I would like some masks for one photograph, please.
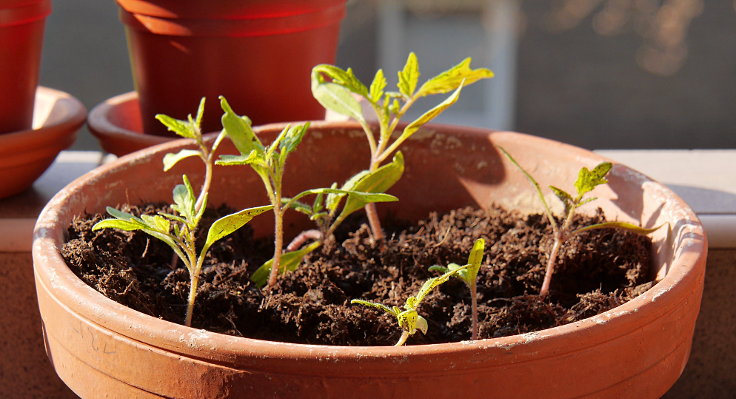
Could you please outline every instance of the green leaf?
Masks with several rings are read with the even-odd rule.
[[[221,130],[220,132],[213,143],[211,150],[212,153],[216,152],[216,151],[221,143],[227,135],[227,133],[225,130]]]
[[[404,161],[402,152],[397,152],[394,157],[392,162],[366,174],[353,185],[353,191],[368,193],[383,193],[393,186],[400,178],[404,171]],[[340,216],[341,220],[350,214],[362,208],[368,203],[364,196],[349,194]]]
[[[189,268],[189,263],[187,258],[171,236],[167,233],[155,230],[168,224],[167,221],[153,221],[154,226],[149,226],[144,220],[126,212],[120,211],[114,208],[108,207],[106,209],[109,214],[116,219],[106,219],[96,223],[93,227],[93,231],[105,228],[114,228],[127,231],[133,231],[140,230],[158,239],[168,245]]]
[[[394,115],[398,113],[401,107],[401,106],[398,100],[396,99],[394,99],[391,103],[388,108],[389,113]]]
[[[378,103],[384,95],[384,90],[387,84],[384,74],[382,69],[379,69],[376,73],[372,82],[370,86],[370,93],[369,100],[373,103]]]
[[[335,209],[344,195],[336,194],[327,194],[327,195],[324,200],[324,205],[331,213]],[[333,183],[330,188],[336,189],[335,188],[337,187],[337,183],[333,181]]]
[[[167,129],[184,138],[197,139],[199,135],[196,133],[198,133],[193,126],[189,122],[175,119],[166,115],[161,114],[157,114],[155,118],[168,128]]]
[[[313,200],[312,210],[314,213],[318,213],[322,211],[323,210],[324,202],[324,197],[325,197],[324,193],[318,193],[315,197],[314,202]]]
[[[417,329],[417,324],[419,317],[420,317],[415,309],[409,309],[400,313],[396,316],[399,325],[403,330],[407,331],[411,334],[415,333]]]
[[[325,76],[329,78],[333,83],[342,87],[353,93],[357,94],[365,98],[369,96],[367,87],[356,77],[351,69],[344,70],[334,65],[320,64],[312,68],[312,89],[321,84],[327,83]]]
[[[454,263],[449,264],[447,268],[433,267],[429,269],[442,271],[447,275],[451,276],[453,275],[461,280],[470,287],[474,284],[481,266],[483,258],[485,245],[485,240],[481,238],[475,241],[469,255],[467,264],[464,267]]]
[[[653,228],[644,228],[630,223],[613,221],[614,222],[607,222],[586,226],[573,231],[572,235],[585,231],[597,229],[614,228],[622,229],[633,232],[638,234],[645,235],[650,234],[654,232],[659,229],[666,224],[666,223]]]
[[[253,150],[252,152],[246,155],[221,155],[219,159],[214,163],[223,166],[250,165],[254,167],[264,168],[268,168],[268,164],[263,157],[257,150]]]
[[[430,79],[422,85],[417,93],[418,97],[434,94],[439,94],[449,92],[456,89],[462,85],[469,85],[481,79],[490,78],[494,76],[493,72],[485,68],[474,69],[470,68],[471,58],[467,58],[455,66]]]
[[[173,209],[180,214],[190,223],[196,223],[196,209],[195,211],[196,198],[194,194],[193,188],[187,176],[183,175],[184,184],[176,186],[173,191],[173,195],[174,205],[171,205]]]
[[[412,302],[407,301],[407,305],[413,308],[418,307],[422,300],[436,287],[440,285],[448,279],[442,279],[439,277],[434,277],[425,281],[420,289]],[[443,277],[454,273],[452,272],[447,272],[440,277]]]
[[[295,202],[307,195],[323,195],[325,194],[337,196],[345,196],[354,197],[366,203],[379,202],[390,202],[399,201],[396,197],[388,194],[382,193],[365,192],[332,188],[320,188],[316,189],[312,189],[306,190],[291,198],[285,201],[286,207],[292,207],[292,203]]]
[[[345,197],[346,193],[332,193],[327,195],[326,202],[326,207],[330,212],[334,212],[337,208],[341,200]],[[364,170],[357,173],[348,179],[343,185],[341,189],[345,191],[350,191],[354,189],[356,184],[370,172],[368,170]],[[333,182],[333,188],[337,185]]]
[[[420,315],[417,315],[417,319],[415,323],[415,327],[424,334],[426,335],[426,334],[428,330],[428,325],[427,320]]]
[[[264,147],[256,135],[252,128],[252,122],[246,117],[242,117],[235,114],[229,104],[223,96],[220,97],[221,106],[224,112],[221,119],[223,128],[235,146],[242,155],[250,154],[253,151],[257,151],[258,154],[264,154]]]
[[[311,86],[314,98],[325,108],[335,112],[339,114],[347,116],[357,121],[362,124],[366,123],[360,102],[352,95],[350,90],[338,84],[331,82],[326,82]]]
[[[438,116],[447,109],[457,102],[462,88],[461,84],[452,94],[441,103],[436,106],[425,113],[405,127],[401,135],[391,146],[385,153],[389,154],[401,144],[415,133],[425,124],[429,122]]]
[[[483,259],[485,244],[485,240],[479,237],[475,242],[471,250],[468,260],[468,264],[472,266],[472,268],[478,269],[481,265]]]
[[[179,216],[174,215],[163,212],[159,212],[159,215],[168,219],[179,223],[185,224],[187,223],[186,220]]]
[[[184,149],[175,154],[173,153],[166,153],[163,159],[164,168],[164,172],[168,171],[180,161],[187,158],[195,156],[200,156],[200,151],[188,149]]]
[[[205,104],[206,98],[202,97],[199,104],[196,116],[196,120],[194,122],[198,128],[200,126],[202,121],[205,108]]]
[[[283,210],[289,209],[293,209],[308,216],[312,216],[314,212],[313,207],[305,203],[298,201],[292,199],[294,198],[282,197],[282,203],[284,206]]]
[[[281,153],[283,157],[296,150],[297,146],[300,144],[310,125],[309,122],[305,124],[296,126],[288,128],[286,133],[283,138],[279,144],[279,148]]]
[[[447,267],[439,265],[433,265],[428,268],[428,271],[438,271],[442,273],[445,273],[451,270]]]
[[[549,185],[550,188],[557,197],[566,207],[573,202],[573,199],[571,195],[565,191],[555,186],[554,186]]]
[[[398,72],[398,88],[403,95],[407,97],[412,97],[416,88],[420,74],[417,58],[415,54],[411,52],[408,57],[403,70]]]
[[[225,216],[215,221],[211,226],[208,232],[204,247],[201,255],[202,257],[213,243],[237,230],[257,216],[272,209],[273,205],[266,205],[268,206],[263,206],[245,209],[235,213]]]
[[[451,277],[457,273],[468,269],[471,265],[465,265],[465,266],[449,271],[438,277],[434,277],[426,280],[418,292],[415,297],[411,297],[407,299],[407,305],[411,308],[416,309],[422,301],[433,289],[447,281]],[[410,299],[414,299],[410,305]]]
[[[279,274],[283,274],[288,271],[293,271],[297,269],[306,255],[318,248],[322,243],[318,241],[314,241],[305,247],[295,251],[287,252],[282,254],[280,262],[280,269]],[[261,288],[267,283],[273,263],[273,259],[270,259],[262,265],[252,274],[251,279],[259,289]]]
[[[133,220],[113,219],[105,219],[98,222],[93,226],[92,230],[94,231],[106,228],[113,228],[126,231],[130,231],[141,230],[146,228],[145,224]]]
[[[352,299],[350,304],[356,304],[374,308],[378,309],[395,316],[398,316],[397,308],[391,308],[382,304],[363,300],[357,299]]]
[[[596,186],[607,183],[605,177],[612,168],[612,163],[608,162],[603,162],[598,165],[591,171],[584,167],[579,172],[578,177],[575,183],[575,187],[578,193],[578,198],[582,198],[583,195],[593,190]]]
[[[151,216],[153,215],[141,215],[141,219],[145,222],[148,227],[154,230],[164,233],[168,234],[170,229],[170,221],[161,216],[157,215]]]

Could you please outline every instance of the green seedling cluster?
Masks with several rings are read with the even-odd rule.
[[[298,194],[292,198],[284,198],[282,190],[282,186],[287,157],[297,149],[310,125],[286,126],[271,144],[265,146],[254,132],[250,119],[236,114],[225,99],[221,97],[221,106],[224,112],[222,119],[223,131],[234,144],[240,155],[223,155],[216,161],[216,165],[249,165],[262,180],[274,213],[274,253],[273,258],[260,267],[251,278],[259,287],[267,284],[268,288],[276,284],[279,275],[298,267],[304,256],[321,245],[318,240],[305,248],[283,253],[284,247],[283,216],[286,209],[293,208],[307,214],[325,231],[320,238],[330,235],[347,216],[369,203],[375,202],[396,201],[396,197],[383,193],[403,172],[403,158],[398,156],[389,164],[371,174],[358,174],[340,189],[335,187],[311,189]],[[298,200],[308,195],[315,195],[315,202],[310,206]],[[347,198],[341,209],[342,198]]]
[[[257,215],[272,209],[272,205],[245,209],[218,219],[209,228],[203,247],[198,252],[196,246],[196,234],[206,207],[212,174],[213,154],[222,139],[222,134],[214,142],[212,148],[208,148],[203,140],[200,127],[205,101],[201,100],[196,119],[190,116],[186,122],[158,114],[158,119],[178,135],[193,140],[198,148],[194,150],[185,149],[176,154],[167,154],[164,158],[164,171],[168,170],[183,159],[196,156],[202,159],[206,169],[204,183],[199,196],[195,196],[193,188],[187,176],[182,176],[183,184],[176,186],[173,191],[173,202],[172,207],[174,214],[163,213],[138,216],[109,207],[106,211],[113,217],[101,221],[93,226],[93,230],[112,228],[128,231],[140,230],[160,240],[170,247],[188,270],[190,279],[190,288],[184,324],[190,327],[202,268],[207,252],[214,243],[242,227]]]
[[[286,126],[270,144],[264,144],[255,132],[249,118],[236,114],[225,99],[220,97],[223,130],[208,147],[200,128],[204,107],[204,98],[200,103],[196,116],[181,120],[158,114],[158,120],[178,135],[191,140],[195,146],[163,157],[163,169],[167,172],[182,160],[194,157],[201,159],[204,166],[204,180],[197,196],[188,176],[182,174],[182,183],[173,188],[173,212],[138,216],[108,207],[109,218],[98,222],[92,229],[114,228],[129,231],[139,230],[162,241],[174,251],[174,259],[180,259],[189,272],[190,284],[185,324],[190,327],[201,272],[207,253],[214,243],[234,232],[262,213],[274,211],[274,256],[256,270],[251,278],[257,287],[273,287],[281,274],[297,269],[307,255],[334,237],[335,230],[354,212],[365,209],[374,239],[381,240],[384,236],[374,203],[396,201],[396,197],[385,193],[403,176],[405,165],[400,146],[422,127],[454,104],[465,86],[494,75],[486,68],[471,69],[469,58],[419,85],[420,70],[416,56],[412,52],[399,73],[396,91],[386,91],[387,81],[382,70],[377,71],[369,87],[359,81],[351,69],[344,70],[333,65],[317,65],[312,72],[312,90],[315,98],[326,108],[356,120],[364,131],[370,150],[370,161],[368,168],[354,175],[340,186],[336,182],[327,188],[310,189],[288,196],[282,191],[287,159],[296,151],[309,129],[309,123]],[[623,222],[608,222],[572,229],[572,220],[578,208],[594,200],[589,193],[605,182],[612,165],[604,161],[591,170],[582,168],[574,185],[576,193],[571,194],[553,185],[549,187],[564,205],[564,215],[558,220],[553,214],[536,180],[520,166],[508,152],[501,148],[508,159],[521,170],[534,187],[543,205],[554,235],[554,243],[550,252],[540,296],[547,295],[560,248],[571,237],[583,231],[604,228],[622,228],[645,235],[654,231]],[[428,279],[414,296],[409,297],[401,308],[354,298],[351,303],[377,308],[394,316],[403,333],[396,345],[401,347],[415,331],[427,332],[428,323],[418,312],[419,306],[432,290],[454,277],[463,281],[470,290],[472,315],[471,335],[474,340],[479,338],[477,287],[477,278],[483,261],[485,240],[477,239],[465,265],[431,266],[430,270],[443,272],[441,276]],[[270,204],[242,210],[218,219],[211,225],[201,248],[197,248],[196,241],[207,204],[215,165],[246,165],[260,177]],[[316,229],[303,232],[284,248],[284,213],[290,209],[303,213],[315,223]],[[448,97],[399,130],[399,123],[416,101],[431,95],[448,93]],[[224,138],[231,140],[239,154],[214,156]],[[373,109],[376,122],[370,122],[363,112],[363,104]],[[314,241],[306,245],[301,245],[309,239]]]
[[[268,280],[269,286],[273,286],[276,282],[280,266],[283,249],[283,214],[285,210],[282,200],[282,184],[286,161],[288,156],[295,151],[307,131],[309,124],[293,126],[287,125],[270,145],[264,145],[253,131],[250,120],[246,117],[235,114],[225,98],[220,97],[221,105],[224,112],[222,119],[223,130],[231,140],[241,155],[224,155],[216,163],[220,165],[249,165],[258,175],[262,181],[273,210],[274,218],[274,252],[271,271]]]
[[[483,259],[485,244],[485,240],[481,238],[476,240],[469,255],[467,264],[463,266],[453,263],[449,264],[447,267],[436,265],[429,268],[430,272],[436,270],[445,273],[455,272],[454,276],[461,280],[468,286],[471,296],[471,339],[476,340],[479,336],[478,314],[477,301],[477,278]]]
[[[564,212],[561,224],[555,218],[538,182],[503,148],[498,147],[503,154],[521,171],[534,187],[539,198],[543,205],[545,214],[553,230],[553,246],[549,254],[542,286],[539,295],[543,297],[548,295],[552,278],[561,246],[570,238],[581,232],[595,229],[614,228],[622,229],[645,235],[654,232],[662,226],[649,229],[634,225],[630,223],[616,221],[600,223],[572,229],[572,222],[577,209],[584,205],[597,199],[593,197],[585,197],[599,185],[607,183],[606,176],[612,168],[612,164],[608,162],[602,162],[591,170],[584,167],[580,169],[577,179],[574,184],[576,191],[575,196],[555,186],[549,187],[564,206]]]
[[[435,288],[449,280],[452,276],[465,271],[472,266],[467,265],[449,271],[438,277],[434,277],[426,280],[416,295],[407,298],[402,308],[396,306],[390,307],[379,303],[356,299],[351,300],[351,304],[357,304],[378,309],[390,314],[396,317],[397,323],[403,332],[395,346],[400,346],[404,345],[409,337],[419,331],[426,335],[428,328],[427,320],[419,314],[417,309],[426,296]]]
[[[312,91],[315,98],[327,109],[349,117],[360,123],[366,135],[371,155],[369,167],[365,172],[361,172],[364,176],[376,173],[387,159],[398,150],[400,146],[424,125],[432,120],[454,104],[458,99],[462,88],[479,80],[492,77],[494,73],[484,68],[474,69],[470,67],[471,59],[467,58],[457,65],[419,85],[420,70],[416,55],[410,52],[403,70],[398,72],[397,91],[386,91],[387,81],[381,68],[377,71],[370,86],[366,86],[356,77],[351,69],[344,70],[332,65],[318,65],[312,69]],[[395,135],[399,122],[417,100],[428,95],[453,93],[443,101],[404,127],[400,134]],[[365,205],[366,213],[375,240],[381,240],[384,236],[373,202]],[[378,135],[362,111],[361,99],[373,109],[378,123]]]

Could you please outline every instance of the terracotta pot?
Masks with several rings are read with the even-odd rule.
[[[0,94],[0,133],[14,132],[30,128],[32,123],[34,99],[37,86],[45,18],[51,11],[51,0],[5,0],[0,3]]]
[[[312,98],[309,79],[312,66],[321,63],[334,63],[340,22],[345,12],[345,0],[222,0],[200,1],[162,0],[116,0],[121,8],[120,14],[126,30],[135,85],[139,96],[144,131],[151,134],[170,135],[153,117],[159,112],[181,119],[196,110],[201,96],[206,96],[209,101],[203,126],[206,131],[220,129],[218,95],[224,95],[233,106],[250,116],[255,124],[294,120],[323,119],[324,109]]]
[[[675,382],[687,362],[702,291],[707,246],[702,227],[692,210],[667,188],[620,164],[613,167],[608,188],[599,189],[597,202],[610,217],[651,226],[669,222],[671,233],[661,229],[654,235],[657,283],[651,290],[623,305],[589,319],[538,332],[495,339],[421,346],[393,347],[347,347],[293,344],[234,337],[186,327],[150,317],[113,302],[86,285],[69,270],[58,252],[72,217],[87,212],[103,211],[105,206],[128,201],[168,201],[181,172],[201,181],[200,165],[194,161],[178,166],[174,173],[161,174],[162,157],[187,145],[176,141],[132,154],[95,170],[64,189],[45,208],[36,227],[33,253],[39,302],[51,358],[60,377],[79,395],[88,399],[103,391],[112,397],[221,398],[260,397],[338,398],[433,397],[506,398],[659,398]],[[604,159],[588,151],[528,135],[457,127],[435,126],[426,128],[405,144],[406,173],[391,191],[401,199],[378,210],[414,220],[433,210],[443,211],[466,205],[485,206],[495,203],[515,208],[532,209],[537,200],[524,177],[499,154],[493,145],[502,144],[544,184],[565,184],[574,180],[581,165],[591,166]],[[364,136],[356,124],[315,122],[300,148],[289,160],[286,194],[341,181],[369,160]],[[253,194],[259,179],[244,168],[217,168],[210,203],[226,202],[237,208],[265,203],[263,196]],[[256,231],[269,231],[269,218],[254,219]],[[280,126],[260,127],[262,137],[273,138]],[[309,223],[292,212],[294,229],[301,229]],[[235,150],[226,144],[224,152],[233,154]],[[358,151],[335,151],[354,147]]]
[[[172,137],[143,134],[143,130],[137,92],[129,92],[111,98],[97,105],[91,110],[87,121],[89,130],[99,141],[102,147],[106,152],[121,156],[158,144],[164,143],[176,139]]]
[[[66,93],[48,88],[39,87],[36,93],[35,104],[34,128],[0,135],[0,198],[4,198],[21,192],[31,186],[36,179],[49,167],[60,151],[68,147],[74,142],[77,131],[84,122],[86,115],[86,109],[77,99]]]

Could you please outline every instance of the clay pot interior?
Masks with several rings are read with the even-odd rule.
[[[180,182],[180,172],[199,182],[202,176],[198,162],[185,162],[167,174],[156,172],[156,184],[126,176],[151,176],[151,168],[160,171],[164,153],[178,151],[184,144],[180,140],[127,156],[100,168],[67,187],[47,207],[35,228],[34,259],[39,299],[52,359],[61,378],[83,398],[104,386],[107,392],[154,393],[163,397],[215,397],[224,390],[233,397],[245,394],[317,397],[359,397],[424,395],[430,397],[457,395],[457,383],[463,383],[469,397],[523,398],[544,395],[563,398],[580,396],[658,398],[675,382],[687,361],[703,283],[706,243],[702,228],[693,212],[669,189],[624,166],[615,164],[607,188],[595,192],[607,216],[650,227],[669,222],[669,227],[654,234],[658,284],[630,302],[592,318],[535,333],[486,340],[408,347],[341,347],[280,343],[233,337],[180,326],[137,313],[106,298],[81,282],[67,267],[56,249],[64,239],[65,229],[74,216],[124,202],[170,201],[172,187]],[[527,180],[502,157],[494,145],[502,145],[544,185],[573,182],[581,165],[594,166],[604,158],[578,148],[522,134],[453,127],[427,126],[405,145],[406,173],[390,192],[401,199],[378,209],[413,221],[432,211],[442,211],[468,205],[484,207],[494,203],[511,208],[539,209]],[[367,163],[368,153],[360,127],[351,123],[332,124],[315,122],[300,148],[289,160],[285,190],[286,194],[342,181]],[[217,168],[210,204],[225,202],[236,208],[266,204],[256,176],[244,168]],[[287,223],[292,233],[309,225],[293,212]],[[270,218],[256,218],[255,231],[268,235],[272,225]],[[185,372],[199,377],[191,381],[161,377],[161,369],[178,376]],[[262,137],[272,139],[279,130],[278,125],[258,128]],[[222,153],[236,153],[229,144],[224,144]],[[100,351],[112,353],[106,357],[99,356]]]
[[[66,93],[45,87],[39,87],[36,92],[33,128],[0,135],[0,176],[4,176],[0,184],[0,198],[7,197],[18,193],[28,188],[48,167],[53,161],[59,152],[73,144],[78,129],[84,122],[86,115],[86,109],[77,99]]]

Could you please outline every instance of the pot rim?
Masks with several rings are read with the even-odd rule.
[[[7,27],[24,24],[32,23],[46,18],[51,12],[51,0],[13,0],[9,1],[5,1],[0,4],[0,27]]]
[[[325,4],[308,4],[307,8],[276,6],[271,9],[265,6],[265,10],[246,2],[232,2],[232,7],[227,6],[222,9],[210,7],[210,3],[203,9],[190,2],[182,2],[172,5],[170,10],[164,7],[123,7],[124,0],[119,2],[120,7],[119,18],[126,28],[150,34],[172,36],[194,36],[254,37],[289,34],[314,30],[330,26],[338,25],[345,15],[345,2],[341,0],[321,1]]]
[[[325,358],[335,362],[335,367],[344,367],[345,361],[369,369],[379,359],[391,357],[400,363],[410,362],[413,373],[427,361],[439,356],[457,358],[461,369],[473,363],[473,356],[501,356],[516,347],[525,347],[530,359],[578,351],[629,333],[628,322],[637,318],[648,322],[675,312],[680,304],[690,296],[683,281],[702,278],[707,250],[707,241],[700,222],[692,210],[672,191],[642,174],[617,163],[614,173],[624,176],[635,184],[648,183],[667,201],[677,207],[677,221],[683,223],[677,235],[682,242],[666,275],[645,293],[622,305],[590,318],[541,331],[498,338],[437,344],[403,346],[341,346],[298,344],[231,336],[184,326],[140,313],[107,298],[84,283],[68,268],[57,249],[62,243],[65,226],[58,226],[59,207],[64,207],[85,184],[93,183],[100,174],[114,173],[122,164],[143,162],[154,153],[165,153],[188,143],[185,138],[152,147],[123,157],[75,180],[49,202],[40,215],[34,231],[33,253],[37,284],[47,289],[53,288],[52,296],[71,311],[80,314],[103,329],[114,331],[136,341],[145,342],[146,337],[158,336],[165,341],[158,348],[194,358],[205,359],[225,365],[241,366],[245,363],[271,361],[278,362],[283,369],[305,374],[311,374],[294,360],[318,362]],[[437,131],[452,129],[454,135],[494,135],[545,145],[556,141],[514,132],[495,132],[485,129],[438,125],[430,125]],[[359,129],[357,122],[318,122],[312,124],[311,129]],[[570,145],[565,145],[565,150],[583,158],[604,161],[609,159]],[[567,339],[574,333],[576,346],[561,350],[548,343]],[[256,127],[258,134],[282,129],[283,123]],[[523,356],[515,356],[514,363],[525,361]],[[431,368],[431,361],[426,364],[427,370]]]
[[[220,19],[224,20],[239,19],[278,18],[306,14],[318,13],[323,10],[338,6],[344,7],[347,0],[254,0],[242,1],[220,0],[209,0],[203,8],[204,3],[176,0],[115,0],[121,10],[133,14],[169,19]]]

